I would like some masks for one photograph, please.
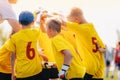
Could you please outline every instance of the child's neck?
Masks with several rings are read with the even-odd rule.
[[[52,34],[51,38],[52,37],[54,37],[59,33],[57,31],[53,31]]]
[[[22,29],[32,28],[31,27],[30,25],[26,26],[25,27],[23,24]]]
[[[85,19],[82,19],[79,23],[79,24],[83,24],[88,23]]]

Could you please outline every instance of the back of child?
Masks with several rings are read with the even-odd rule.
[[[55,57],[56,62],[59,72],[59,77],[62,78],[61,76],[67,75],[66,76],[66,78],[72,80],[82,80],[82,79],[84,76],[85,72],[85,68],[81,66],[79,60],[80,60],[73,47],[67,40],[62,37],[64,36],[61,36],[60,31],[61,33],[61,28],[60,28],[61,26],[59,21],[52,19],[54,20],[49,20],[46,25],[47,25],[47,32],[50,38],[51,38],[53,50],[53,53]],[[73,57],[71,60],[71,56]]]
[[[33,26],[34,22],[34,17],[32,13],[28,11],[24,11],[20,13],[19,17],[19,21],[22,26],[22,30],[21,30],[17,33],[11,36],[11,37],[8,43],[7,48],[10,51],[15,53],[16,59],[15,68],[16,76],[17,80],[42,80],[42,73],[41,75],[42,67],[42,61],[40,57],[39,58],[39,53],[37,47],[37,43],[39,36],[40,33],[39,30],[35,30],[31,28]]]

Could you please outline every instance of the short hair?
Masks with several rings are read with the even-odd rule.
[[[77,7],[73,7],[73,9],[72,7],[67,17],[72,17],[70,16],[74,17],[78,16],[83,15],[83,13],[81,9]]]
[[[27,11],[22,11],[19,16],[19,20],[20,24],[24,25],[28,25],[32,22],[34,21],[34,16],[31,12]]]
[[[47,27],[58,32],[59,34],[61,31],[61,22],[57,19],[52,19],[52,18],[48,20],[47,23]]]

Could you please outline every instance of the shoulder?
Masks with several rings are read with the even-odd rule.
[[[20,35],[20,31],[15,33],[9,38],[12,39],[10,38],[15,38],[15,37]]]
[[[67,46],[68,42],[63,36],[59,34],[60,35],[58,35],[53,38],[51,38],[52,43],[58,45],[62,45]]]
[[[59,34],[55,36],[56,37],[51,38],[52,43],[57,44],[55,43],[60,43],[58,44],[66,42],[65,41],[65,40],[62,35]]]
[[[58,34],[59,35],[57,35],[50,39],[53,41],[61,40],[62,38],[62,36]]]
[[[78,25],[78,23],[70,22],[66,22],[66,25],[69,26],[73,26]]]

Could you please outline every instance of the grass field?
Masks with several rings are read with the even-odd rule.
[[[117,69],[114,76],[114,78],[111,78],[111,72],[112,74],[111,70],[109,73],[109,77],[107,79],[105,76],[104,80],[118,80],[117,75]]]

